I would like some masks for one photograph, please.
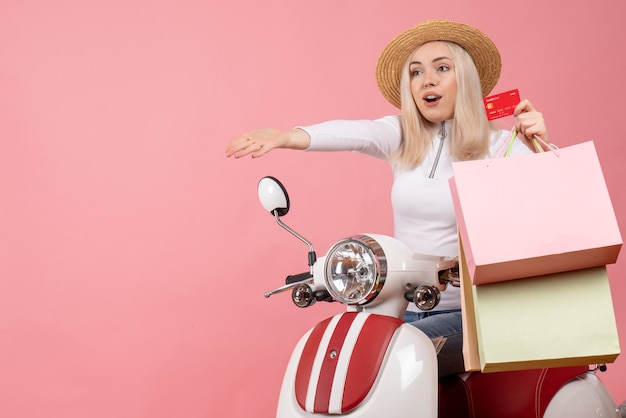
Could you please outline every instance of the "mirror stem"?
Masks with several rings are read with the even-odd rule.
[[[279,225],[301,241],[308,245],[309,249],[308,259],[308,263],[310,268],[311,274],[313,273],[313,266],[316,261],[316,254],[312,244],[308,240],[284,223],[283,223],[277,210],[273,211],[276,221]]]

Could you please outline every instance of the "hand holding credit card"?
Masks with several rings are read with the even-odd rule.
[[[518,89],[514,89],[506,92],[486,97],[483,100],[488,119],[488,120],[492,120],[508,116],[513,114],[515,108],[520,101],[520,98]]]

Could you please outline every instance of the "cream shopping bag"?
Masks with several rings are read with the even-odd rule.
[[[463,353],[467,369],[488,372],[553,367],[559,367],[614,362],[620,352],[619,342],[606,266],[592,268],[482,285],[468,284],[466,267],[462,267],[462,285],[464,305],[464,344]],[[460,265],[465,265],[464,253],[461,248]],[[475,320],[472,324],[472,314]]]

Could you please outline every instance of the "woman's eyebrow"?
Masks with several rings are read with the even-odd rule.
[[[442,56],[440,57],[434,58],[432,61],[433,63],[436,62],[443,60],[451,60],[451,58],[446,56]],[[416,64],[418,65],[422,65],[422,62],[420,61],[413,61],[408,65],[412,65]]]

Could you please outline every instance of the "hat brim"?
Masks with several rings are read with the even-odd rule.
[[[498,50],[494,43],[482,32],[466,24],[442,20],[429,20],[405,31],[392,40],[384,49],[379,58],[376,70],[376,76],[379,89],[385,98],[397,108],[401,108],[400,89],[400,82],[403,65],[410,54],[420,46],[428,42],[437,41],[446,41],[456,43],[468,52],[472,58],[477,69],[480,80],[483,97],[487,96],[495,86],[499,78],[501,69],[501,58]]]

